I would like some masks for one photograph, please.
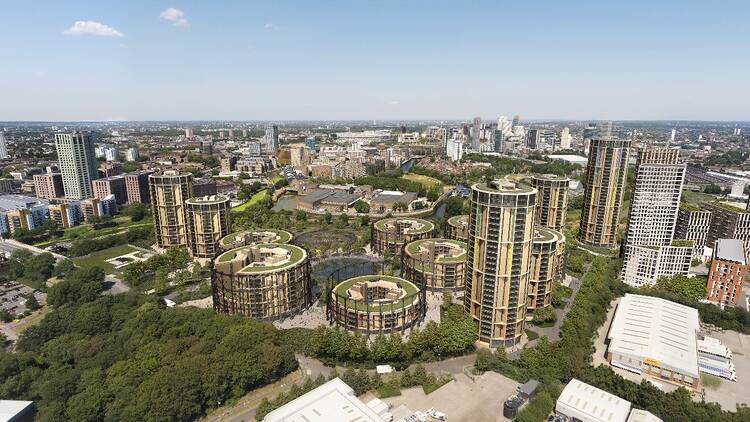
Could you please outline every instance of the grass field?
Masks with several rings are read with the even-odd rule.
[[[422,184],[426,188],[430,188],[436,186],[441,186],[442,182],[437,179],[428,176],[411,173],[407,173],[403,175],[402,174],[402,178]]]
[[[113,220],[119,224],[117,226],[104,228],[98,230],[94,230],[92,225],[86,224],[69,228],[64,230],[63,236],[55,238],[42,242],[36,243],[34,246],[42,248],[63,242],[71,242],[80,239],[91,239],[127,231],[128,229],[144,227],[153,225],[153,221],[150,217],[137,222],[130,222],[128,217],[118,217]]]
[[[268,196],[268,191],[264,189],[254,194],[249,200],[242,204],[236,207],[232,208],[232,212],[233,211],[239,212],[244,210],[250,206],[260,201]]]
[[[116,270],[113,266],[105,261],[105,260],[139,250],[129,245],[120,245],[111,248],[95,252],[87,256],[75,258],[73,260],[76,265],[84,268],[88,268],[96,266],[102,267],[107,274],[116,273],[120,273],[120,270]]]

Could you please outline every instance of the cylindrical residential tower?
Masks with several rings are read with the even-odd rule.
[[[222,238],[219,242],[220,248],[224,251],[256,243],[274,243],[289,244],[294,236],[288,231],[276,229],[254,229],[230,234]]]
[[[464,301],[466,310],[476,322],[480,341],[492,347],[505,347],[517,344],[522,337],[525,320],[527,291],[529,280],[537,189],[505,180],[496,180],[488,183],[480,183],[472,186],[471,212],[469,219],[469,238],[467,244],[467,270]]]
[[[212,274],[212,289],[214,308],[216,312],[234,315],[243,315],[264,320],[272,320],[293,315],[301,311],[313,303],[311,287],[310,266],[307,253],[303,248],[293,245],[273,243],[261,243],[229,250],[216,258]]]
[[[560,260],[564,258],[560,254],[562,249],[564,254],[564,237],[560,232],[543,227],[536,227],[532,245],[531,268],[527,304],[527,311],[530,315],[535,309],[551,306],[552,282],[559,279],[560,275]],[[562,242],[562,248],[559,246]]]
[[[450,290],[463,289],[465,279],[466,257],[466,243],[454,240],[436,238],[416,240],[405,245],[402,256],[402,267],[403,277],[420,287],[435,290]]]
[[[452,217],[447,220],[447,224],[445,227],[446,234],[446,238],[459,241],[466,242],[468,238],[468,227],[469,215],[458,215]]]
[[[228,234],[230,227],[230,201],[228,197],[217,195],[213,195],[187,199],[186,208],[188,220],[190,253],[195,258],[213,258],[220,252],[219,241]]]
[[[567,213],[568,199],[568,188],[570,179],[564,176],[559,176],[552,174],[546,174],[544,175],[533,175],[531,178],[531,185],[537,189],[538,193],[536,215],[536,225],[546,227],[558,231],[563,230],[565,223]]]
[[[419,288],[414,284],[401,278],[384,275],[366,275],[351,278],[344,281],[331,288],[329,293],[327,311],[329,321],[348,330],[370,334],[403,331],[423,319],[426,311],[426,302],[425,291]]]
[[[415,218],[388,218],[379,220],[371,225],[371,246],[374,252],[382,255],[387,251],[395,255],[400,255],[403,245],[412,241],[431,237],[435,227],[433,223],[427,220]]]
[[[591,138],[587,167],[582,181],[585,188],[584,199],[578,236],[578,240],[582,243],[594,246],[610,248],[616,246],[619,214],[622,206],[623,196],[627,180],[627,172],[631,141],[626,139],[616,139],[612,137],[611,128],[611,122],[598,130],[597,135]]]
[[[158,246],[164,248],[188,246],[188,226],[185,202],[193,195],[192,184],[192,173],[182,173],[172,170],[167,170],[160,174],[149,174],[149,187],[152,200],[152,209],[156,242]]]

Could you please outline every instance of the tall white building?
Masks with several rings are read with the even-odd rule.
[[[659,278],[680,274],[687,274],[693,250],[692,242],[674,242],[675,232],[686,165],[679,162],[679,148],[647,148],[639,151],[636,167],[635,182],[623,250],[624,261],[623,268],[623,282],[636,287],[654,284]]]
[[[4,133],[4,131],[0,130],[0,159],[5,159],[9,158],[9,154],[7,148],[7,144],[6,139]]]
[[[460,160],[463,156],[463,142],[459,139],[455,138],[448,140],[446,147],[446,154],[452,161],[456,161]]]
[[[96,168],[96,161],[94,151],[93,141],[90,135],[78,132],[71,133],[61,133],[55,134],[55,143],[58,156],[59,164],[63,179],[63,185],[66,199],[85,199],[93,196],[92,181],[98,178],[98,174]]]
[[[139,155],[139,151],[137,148],[131,147],[126,150],[126,161],[132,162],[137,161],[138,161],[140,157]]]
[[[275,154],[279,147],[279,133],[278,126],[274,125],[269,125],[265,127],[264,144],[267,153],[271,155]]]
[[[501,116],[498,118],[497,125],[497,130],[501,131],[502,135],[506,137],[513,135],[512,122],[507,119],[506,116]]]
[[[104,151],[104,157],[106,161],[117,161],[119,158],[119,151],[114,147],[107,147]]]
[[[480,133],[482,121],[480,117],[475,117],[473,120],[473,124],[471,132],[471,144],[472,150],[476,151],[476,152],[480,151]]]
[[[672,129],[671,131],[670,140],[672,142],[674,142],[676,137],[676,129]]]
[[[192,128],[185,128],[185,138],[192,139],[194,135],[194,132]]]
[[[560,149],[566,150],[571,148],[571,145],[572,137],[570,133],[570,129],[568,127],[564,127],[561,132],[560,139]]]

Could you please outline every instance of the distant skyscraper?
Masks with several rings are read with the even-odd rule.
[[[590,148],[591,139],[596,136],[598,130],[596,124],[590,123],[587,127],[583,129],[583,135],[582,133],[583,140],[584,154],[587,155],[589,154]]]
[[[131,147],[126,150],[126,161],[130,162],[134,162],[139,160],[140,156],[139,155],[139,150],[136,148]]]
[[[171,169],[160,174],[149,174],[149,186],[152,203],[152,210],[156,242],[158,246],[163,248],[176,247],[188,247],[188,225],[185,201],[193,196],[192,179],[192,173],[180,173]]]
[[[189,139],[193,138],[194,134],[194,132],[192,128],[185,128],[184,133],[185,131],[185,137]]]
[[[493,139],[494,143],[494,149],[493,147],[494,152],[499,153],[503,153],[504,145],[505,135],[503,131],[499,129],[498,129],[494,131]]]
[[[679,162],[679,148],[647,148],[639,151],[635,176],[635,184],[628,219],[628,225],[622,250],[624,259],[622,278],[624,282],[637,287],[654,284],[659,278],[682,274],[687,275],[693,251],[693,242],[674,242],[675,232],[686,165]]]
[[[107,147],[104,151],[104,156],[106,161],[117,161],[119,158],[119,151],[114,147]]]
[[[625,188],[631,140],[613,139],[611,122],[601,128],[591,140],[591,151],[589,155],[587,167],[582,181],[585,187],[584,200],[578,237],[579,241],[585,244],[604,247],[615,247],[617,240],[618,219],[620,212]]]
[[[564,150],[572,148],[571,147],[571,145],[572,137],[570,133],[570,128],[566,127],[562,129],[560,137],[560,149]]]
[[[672,129],[671,131],[670,140],[672,142],[674,142],[676,137],[676,129]]]
[[[55,134],[55,143],[62,175],[65,195],[69,199],[85,199],[93,196],[92,181],[98,178],[98,173],[96,169],[96,162],[94,150],[93,141],[90,135],[77,132],[63,134],[61,133]]]
[[[459,139],[455,138],[448,140],[446,147],[446,155],[453,161],[457,161],[461,159],[463,155],[463,142]]]
[[[540,134],[538,129],[528,129],[526,136],[526,147],[530,149],[538,149],[539,145]]]
[[[466,310],[472,317],[477,325],[479,341],[494,347],[515,345],[521,340],[526,317],[526,309],[530,275],[532,244],[534,236],[534,218],[537,189],[507,181],[496,180],[488,183],[475,184],[472,188],[471,208],[468,227],[467,258],[470,268],[467,268],[464,305]]]
[[[265,127],[264,144],[267,153],[271,155],[275,154],[279,147],[279,133],[278,126],[274,125],[269,125]]]
[[[5,136],[4,131],[0,130],[0,159],[5,159],[9,158],[9,154],[7,148],[7,142]]]
[[[472,150],[476,152],[480,151],[480,134],[482,121],[480,117],[476,117],[473,119],[472,134],[471,132],[472,137],[472,141],[471,146],[472,146]]]
[[[512,120],[511,129],[514,130],[517,125],[518,127],[520,120],[520,116],[515,114]]]

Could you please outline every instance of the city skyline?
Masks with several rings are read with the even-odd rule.
[[[750,91],[745,71],[749,59],[741,52],[749,30],[741,24],[750,6],[739,2],[717,9],[692,1],[677,9],[667,4],[591,6],[586,4],[549,4],[544,7],[483,2],[461,5],[450,3],[327,3],[323,5],[289,2],[230,4],[218,9],[211,5],[188,1],[176,4],[131,3],[119,5],[90,2],[7,5],[2,33],[3,44],[5,77],[0,82],[5,101],[0,104],[0,116],[7,120],[60,121],[153,120],[321,120],[372,120],[469,119],[473,116],[521,115],[529,119],[722,120],[737,121],[750,120],[750,113],[743,103]],[[60,107],[59,98],[66,98],[65,107]]]

